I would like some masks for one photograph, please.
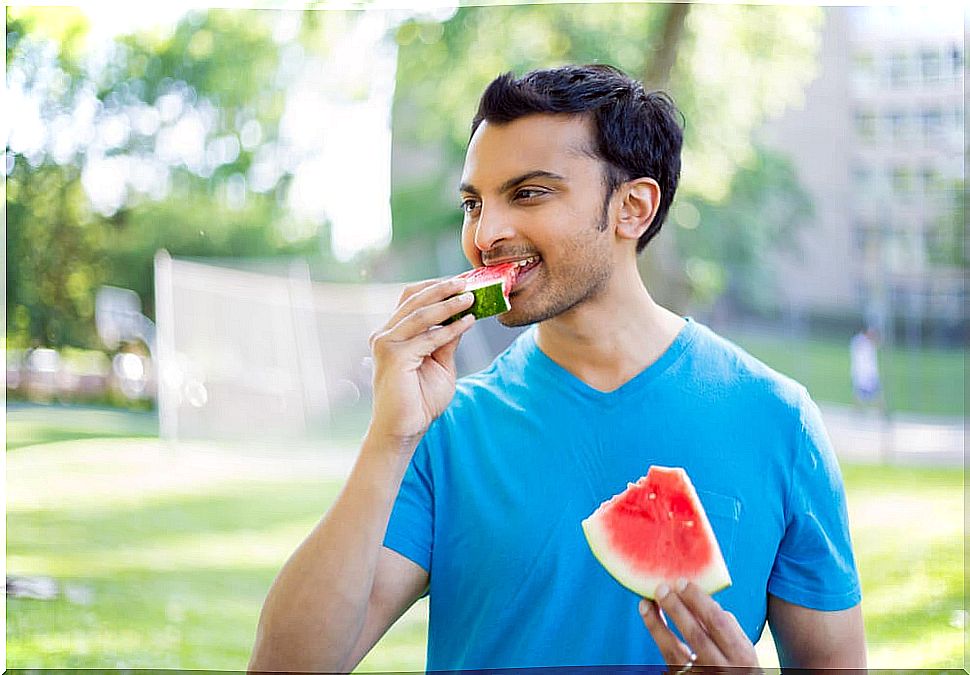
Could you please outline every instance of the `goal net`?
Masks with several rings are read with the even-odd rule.
[[[298,261],[271,272],[233,268],[195,260],[179,260],[160,250],[155,261],[156,325],[159,413],[161,437],[172,440],[294,441],[359,428],[369,417],[372,373],[368,337],[388,321],[405,284],[342,284],[312,282],[306,262]],[[481,369],[512,340],[517,332],[485,325],[485,320],[465,334],[455,358],[460,376]]]

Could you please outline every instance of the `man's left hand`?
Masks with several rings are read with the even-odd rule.
[[[671,589],[662,583],[657,589],[654,602],[643,598],[640,604],[640,612],[646,626],[659,648],[667,664],[674,668],[689,669],[692,665],[758,667],[757,656],[753,645],[744,633],[734,615],[724,609],[695,584],[681,581]],[[687,642],[682,642],[669,627],[665,617],[669,617]]]

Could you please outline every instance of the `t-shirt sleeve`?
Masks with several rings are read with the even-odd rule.
[[[429,458],[429,440],[427,434],[419,444],[405,474],[390,517],[384,540],[384,546],[397,552],[414,562],[430,574],[433,543],[434,494]]]
[[[782,600],[812,609],[828,611],[848,609],[861,601],[861,590],[851,544],[843,482],[833,448],[824,426],[819,408],[805,393],[802,400],[802,423],[794,459],[786,518],[786,527],[768,583],[768,591]]]

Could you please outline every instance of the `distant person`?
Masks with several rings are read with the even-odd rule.
[[[850,373],[853,391],[857,407],[878,409],[881,414],[885,415],[886,411],[879,370],[878,359],[879,333],[875,328],[870,326],[851,337],[850,346]]]

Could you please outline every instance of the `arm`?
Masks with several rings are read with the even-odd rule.
[[[337,670],[350,669],[363,656],[358,646],[366,642],[368,650],[386,630],[420,595],[428,583],[427,572],[381,545],[396,493],[406,465],[401,460],[389,461],[366,440],[357,462],[343,490],[327,514],[286,562],[270,589],[261,614],[249,669],[262,671]]]
[[[842,611],[818,611],[792,604],[768,594],[768,620],[775,642],[781,665],[787,668],[819,668],[866,669],[866,649],[861,604]]]
[[[434,419],[442,413],[454,395],[456,383],[454,355],[461,334],[473,324],[471,316],[439,328],[441,322],[472,304],[472,293],[452,297],[464,287],[464,280],[430,281],[408,287],[388,323],[370,338],[374,361],[374,398],[371,424],[351,474],[330,510],[285,564],[269,591],[261,613],[249,669],[263,671],[335,671],[351,668],[427,587],[429,577],[423,569],[382,546],[393,505],[414,451]]]

